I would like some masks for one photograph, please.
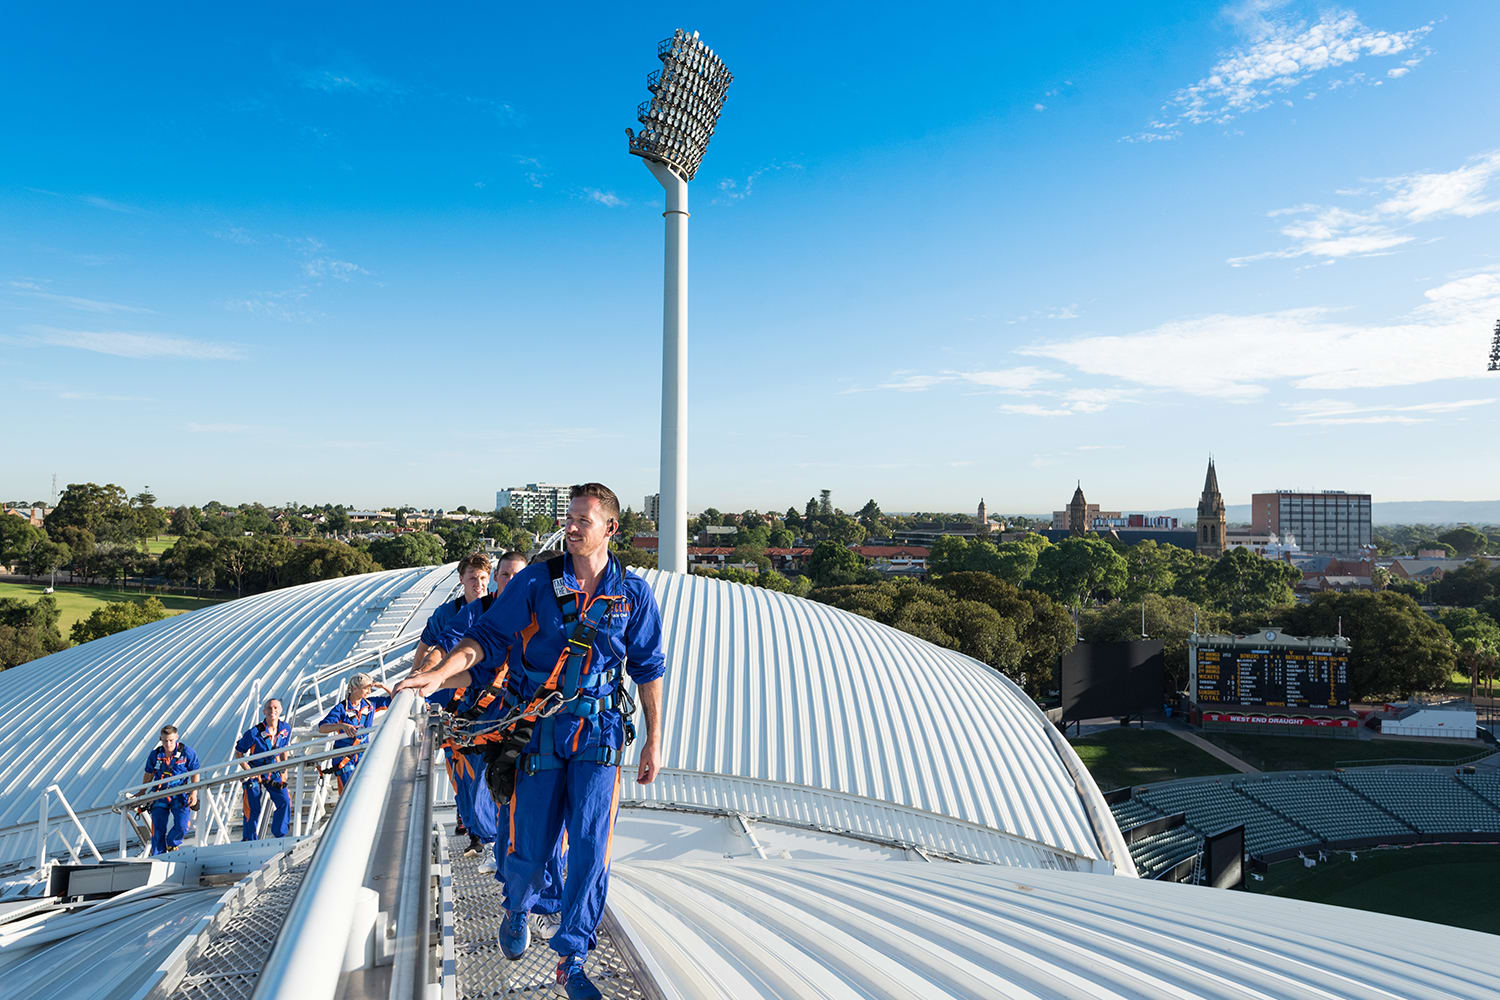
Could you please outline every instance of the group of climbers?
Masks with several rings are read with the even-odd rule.
[[[652,591],[641,577],[626,572],[607,546],[619,526],[620,508],[616,495],[599,482],[573,486],[565,528],[565,553],[519,571],[490,608],[475,617],[439,661],[408,676],[396,686],[430,698],[449,688],[467,692],[451,704],[455,738],[485,748],[489,786],[503,810],[495,846],[506,911],[498,932],[500,948],[508,959],[520,959],[529,948],[534,915],[559,906],[559,918],[548,944],[559,957],[556,973],[559,986],[574,1000],[601,996],[584,971],[603,914],[608,885],[611,839],[619,801],[620,761],[634,734],[634,701],[624,683],[633,680],[645,718],[636,781],[644,785],[655,779],[659,766],[663,674],[660,615]],[[566,842],[566,877],[562,877],[558,858]]]
[[[546,553],[529,564],[521,553],[506,553],[495,570],[496,592],[489,594],[489,558],[479,553],[459,563],[463,594],[434,612],[421,635],[411,671],[392,691],[362,672],[349,678],[344,698],[319,723],[319,733],[338,736],[333,767],[341,793],[351,779],[376,711],[389,705],[392,694],[410,688],[446,712],[446,745],[460,828],[470,837],[468,853],[486,852],[485,865],[503,885],[505,911],[498,933],[502,954],[515,961],[527,952],[534,927],[541,936],[553,915],[549,944],[558,957],[558,986],[574,1000],[601,996],[584,971],[588,954],[596,945],[608,889],[612,834],[619,803],[622,757],[636,734],[634,719],[637,698],[645,716],[635,781],[649,784],[659,773],[664,662],[660,614],[652,591],[640,576],[626,572],[607,545],[620,526],[617,496],[599,482],[572,487],[563,554]],[[280,717],[282,705],[274,698],[265,704],[264,720],[244,733],[234,748],[246,768],[285,760],[291,731]],[[271,833],[285,836],[289,809],[284,771],[271,771],[246,778],[244,839],[254,839],[265,802],[272,803]],[[175,848],[189,828],[198,793],[191,790],[152,803],[153,853]],[[199,763],[169,725],[147,761],[146,781],[176,787]]]
[[[347,679],[343,697],[325,715],[316,728],[321,735],[339,735],[331,749],[348,751],[328,762],[341,795],[352,777],[368,730],[374,725],[375,714],[390,705],[390,689],[367,673],[357,672]],[[463,596],[443,604],[430,618],[415,653],[415,671],[435,664],[493,601],[489,556],[476,552],[459,564]],[[453,782],[461,826],[471,837],[470,852],[487,851],[497,838],[497,811],[483,779],[483,751],[462,752],[449,750],[449,775]],[[269,834],[279,838],[290,833],[291,803],[285,769],[255,773],[242,780],[242,841],[258,839],[263,809],[270,803]],[[283,704],[273,697],[263,705],[263,719],[244,732],[235,743],[233,758],[247,771],[286,760],[293,733],[282,717]],[[148,754],[144,781],[153,791],[186,786],[190,779],[181,776],[200,767],[198,755],[180,739],[175,725],[160,730],[161,743]],[[175,850],[191,832],[199,797],[195,788],[151,800],[153,855]],[[512,551],[500,558],[494,579],[500,588],[526,563],[526,556]],[[445,706],[460,692],[447,691],[433,701]]]

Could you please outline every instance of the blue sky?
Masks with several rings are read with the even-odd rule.
[[[692,190],[690,508],[787,507],[827,487],[846,509],[874,496],[886,509],[1053,510],[1081,477],[1090,499],[1119,510],[1192,505],[1211,450],[1229,503],[1275,487],[1362,489],[1384,500],[1497,498],[1500,377],[1482,371],[1500,299],[1500,96],[1493,69],[1500,5],[1468,3],[1078,5],[1060,12],[986,4],[918,16],[910,5],[576,5],[554,12],[495,5],[448,6],[435,13],[398,5],[13,9],[0,51],[0,390],[10,402],[0,497],[44,497],[50,476],[152,487],[164,502],[285,501],[489,506],[497,488],[532,481],[605,480],[633,505],[657,483],[661,304],[661,190],[623,144],[660,39],[679,25],[700,31],[736,74],[724,115]]]

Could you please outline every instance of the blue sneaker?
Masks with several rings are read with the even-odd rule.
[[[593,984],[584,972],[586,956],[582,954],[573,954],[562,959],[556,969],[558,992],[571,1000],[602,1000],[602,994]]]
[[[530,939],[529,913],[506,911],[506,916],[498,931],[498,938],[502,952],[507,959],[514,961],[523,957],[529,945]]]

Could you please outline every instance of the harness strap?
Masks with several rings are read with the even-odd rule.
[[[529,776],[541,771],[561,769],[572,761],[600,764],[606,766],[618,766],[623,758],[623,751],[618,748],[597,746],[580,752],[565,760],[550,752],[545,752],[522,755],[518,769]]]

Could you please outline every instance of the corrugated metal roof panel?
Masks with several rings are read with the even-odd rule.
[[[663,764],[675,769],[774,782],[854,796],[976,824],[1089,858],[1103,857],[1079,792],[1042,713],[1010,680],[984,664],[870,620],[802,598],[713,579],[644,570],[662,609],[667,660]]]
[[[85,1000],[112,1000],[136,996],[149,983],[160,964],[201,921],[212,912],[229,889],[222,888],[182,890],[139,900],[120,899],[75,915],[59,915],[50,922],[65,930],[70,922],[83,928],[69,936],[31,947],[23,940],[0,949],[0,993],[9,1000],[51,1000],[60,996]],[[103,923],[91,922],[112,910],[117,916]],[[86,928],[78,918],[85,915],[91,919]]]
[[[944,863],[719,861],[682,863],[622,862],[613,869],[610,908],[668,996],[687,998],[934,998],[1206,998],[1272,1000],[1479,998],[1500,996],[1500,940],[1491,935],[1373,913],[1214,889],[1087,874]]]
[[[261,680],[263,697],[290,695],[286,690],[302,671],[343,660],[398,598],[419,609],[446,595],[456,581],[452,565],[391,571],[319,582],[266,593],[180,615],[86,643],[0,673],[0,752],[0,862],[30,855],[38,794],[55,781],[77,811],[111,803],[120,789],[141,780],[143,762],[163,724],[174,723],[204,764],[230,757],[253,682]],[[114,835],[113,817],[86,822],[96,841]],[[419,610],[402,632],[419,631],[426,619]]]
[[[664,770],[653,784],[642,786],[630,781],[622,782],[621,807],[647,809],[654,813],[674,809],[743,816],[748,819],[865,840],[902,848],[915,847],[934,854],[970,861],[1028,867],[1043,867],[1091,870],[1090,859],[1069,857],[1053,847],[1040,845],[983,826],[867,798],[773,782]],[[662,845],[651,845],[652,857],[662,857]],[[629,812],[622,814],[615,832],[629,820]],[[616,848],[613,857],[624,860],[629,854]]]

